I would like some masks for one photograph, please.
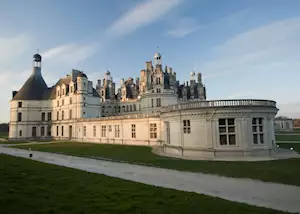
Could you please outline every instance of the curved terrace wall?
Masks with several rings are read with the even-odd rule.
[[[215,101],[207,101],[186,103],[170,106],[163,108],[161,116],[164,126],[164,132],[162,136],[164,143],[164,152],[168,154],[189,157],[197,157],[202,158],[209,157],[232,156],[246,156],[250,155],[269,156],[275,151],[275,147],[274,118],[278,110],[276,107],[276,102],[267,100],[217,100]]]

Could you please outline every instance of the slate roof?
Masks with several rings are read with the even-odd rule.
[[[14,97],[13,100],[43,100],[44,98],[43,94],[48,88],[43,78],[38,72],[34,72],[28,79],[22,87],[17,93]]]
[[[59,79],[57,83],[53,86],[49,88],[47,86],[42,76],[39,72],[33,72],[32,74],[25,83],[22,87],[13,98],[13,100],[51,100],[56,98],[56,86],[60,84],[60,86],[64,84],[68,86],[72,80],[71,77],[67,77]],[[100,97],[97,91],[93,88],[93,92],[92,93],[94,97]],[[80,72],[78,76],[85,76],[86,78],[86,75]]]

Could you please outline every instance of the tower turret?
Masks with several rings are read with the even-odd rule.
[[[155,53],[154,56],[154,62],[155,66],[160,65],[162,65],[162,58],[160,53]]]

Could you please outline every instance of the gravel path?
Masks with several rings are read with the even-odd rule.
[[[300,187],[287,185],[263,182],[249,179],[238,179],[200,173],[182,172],[174,170],[156,168],[129,164],[112,162],[78,157],[35,151],[30,152],[34,155],[31,159],[42,162],[73,168],[119,178],[138,182],[156,186],[198,193],[218,197],[232,201],[241,202],[253,205],[291,212],[300,212]],[[0,153],[7,154],[20,157],[29,158],[29,151],[6,147],[0,147]]]

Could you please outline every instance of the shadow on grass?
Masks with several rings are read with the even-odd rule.
[[[18,214],[20,213],[25,214],[40,213],[38,214],[59,213],[69,214],[73,213],[114,214],[130,214],[135,213],[148,214],[152,213],[167,214],[196,214],[200,213],[217,214],[238,214],[242,213],[263,214],[275,214],[283,212],[236,203],[213,197],[192,193],[156,187],[119,179],[72,169],[4,155],[0,155],[0,188],[1,192],[0,197],[0,213]]]

